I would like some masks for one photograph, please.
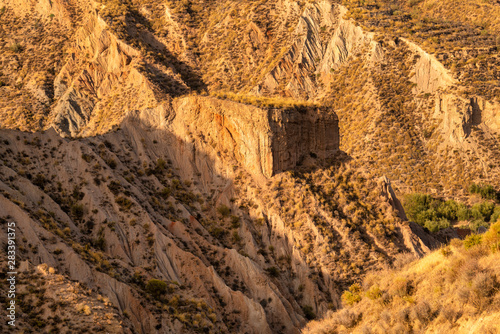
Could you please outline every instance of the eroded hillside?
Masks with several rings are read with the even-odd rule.
[[[124,116],[131,111],[159,108],[172,97],[199,92],[261,105],[270,97],[274,105],[315,103],[332,108],[338,115],[343,136],[340,148],[359,161],[366,168],[391,178],[398,194],[414,191],[435,192],[443,196],[466,197],[464,190],[473,182],[483,181],[498,186],[499,133],[498,112],[498,21],[483,13],[498,11],[498,4],[491,0],[475,5],[471,0],[460,4],[467,11],[473,10],[478,16],[470,20],[452,11],[454,1],[449,0],[442,4],[426,1],[395,2],[390,5],[382,1],[337,3],[326,1],[254,1],[244,2],[170,1],[165,3],[150,1],[52,3],[46,6],[8,0],[2,10],[2,69],[0,74],[2,97],[2,124],[6,127],[27,130],[46,129],[53,125],[64,134],[75,136],[103,133],[119,125]]]
[[[71,281],[62,275],[55,273],[55,269],[44,264],[33,267],[25,260],[19,267],[19,273],[16,284],[17,295],[16,330],[20,332],[58,331],[62,333],[75,333],[90,331],[97,333],[133,333],[133,328],[131,323],[124,314],[120,311],[106,298],[78,282]],[[2,300],[8,304],[9,286],[5,280],[6,276],[1,278],[0,289],[3,293]],[[4,333],[11,331],[11,327],[4,321],[0,327]],[[9,271],[7,267],[2,267],[2,274]]]
[[[187,118],[178,114],[169,126],[149,123],[153,119],[163,120],[159,115],[137,114],[127,118],[116,131],[100,136],[76,140],[61,138],[53,130],[34,134],[2,129],[1,201],[3,222],[17,221],[20,258],[47,264],[72,280],[76,280],[106,296],[123,314],[127,314],[136,330],[142,332],[207,332],[294,333],[305,323],[305,319],[339,306],[339,292],[367,269],[387,265],[401,251],[424,254],[429,248],[397,214],[395,198],[386,180],[376,182],[357,170],[354,162],[344,162],[341,153],[327,157],[338,161],[330,167],[316,167],[327,162],[307,155],[302,172],[281,173],[260,181],[258,169],[249,168],[240,157],[241,150],[229,146],[224,136],[210,137],[210,126],[191,128],[177,124]],[[156,295],[147,288],[151,279],[160,279],[169,285],[163,294]]]
[[[148,333],[298,333],[307,321],[341,306],[340,293],[369,271],[389,266],[401,251],[421,256],[438,244],[417,224],[408,223],[396,195],[417,191],[431,192],[438,197],[467,199],[471,182],[486,182],[498,188],[499,170],[498,21],[484,13],[499,10],[496,2],[483,2],[475,20],[467,20],[450,9],[455,1],[395,1],[389,5],[382,1],[206,1],[31,1],[4,0],[0,1],[0,155],[1,219],[19,223],[20,258],[37,265],[43,262],[56,269],[62,280],[76,280],[104,296],[116,307],[123,326],[109,330]],[[29,325],[47,330],[65,327],[41,320]],[[476,5],[471,0],[460,4],[468,10]],[[53,317],[47,310],[38,319]]]

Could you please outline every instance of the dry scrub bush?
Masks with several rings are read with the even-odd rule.
[[[343,294],[353,296],[353,289],[357,295],[370,297],[361,299],[351,303],[344,303],[345,309],[332,313],[322,322],[313,322],[304,330],[306,334],[319,333],[346,332],[366,332],[368,327],[376,333],[405,332],[447,332],[450,325],[459,326],[458,330],[468,331],[479,318],[488,319],[488,316],[500,313],[500,268],[496,265],[500,259],[500,253],[483,240],[479,243],[466,249],[463,242],[457,241],[448,246],[449,250],[447,256],[438,250],[419,260],[409,263],[404,266],[377,273],[373,272],[367,276],[361,290],[352,288]],[[496,323],[488,323],[491,319],[483,324],[485,329],[498,330]],[[498,223],[492,226],[488,232],[496,236]],[[354,314],[363,316],[354,320]],[[495,239],[492,244],[497,245]]]

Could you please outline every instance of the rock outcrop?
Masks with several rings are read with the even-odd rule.
[[[318,107],[301,107],[284,109],[276,108],[262,108],[209,97],[190,97],[175,99],[172,105],[174,116],[170,128],[174,134],[184,137],[187,132],[191,132],[209,142],[218,152],[226,152],[253,174],[257,176],[271,177],[277,173],[294,168],[306,158],[311,157],[322,159],[332,158],[339,150],[339,136],[338,119],[334,113]]]
[[[414,65],[414,76],[410,79],[415,83],[415,87],[413,91],[414,94],[429,93],[433,94],[440,90],[448,88],[456,83],[456,81],[440,62],[433,56],[426,52],[420,47],[404,38],[401,39],[416,56],[417,59]]]
[[[451,143],[461,144],[470,136],[473,126],[484,128],[485,131],[493,131],[493,133],[500,133],[500,124],[498,120],[498,114],[500,111],[500,104],[485,100],[481,98],[475,97],[468,99],[463,98],[453,94],[436,94],[435,101],[435,108],[434,117],[439,118],[443,120],[442,126],[444,132],[449,139]]]

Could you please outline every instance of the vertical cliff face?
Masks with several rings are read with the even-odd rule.
[[[307,157],[323,159],[332,158],[339,148],[339,134],[338,119],[334,113],[317,107],[302,107],[284,109],[276,108],[262,108],[209,97],[188,97],[174,100],[172,111],[175,115],[169,128],[180,136],[195,136],[242,165],[255,176],[271,177],[277,173],[292,169],[301,164]]]
[[[111,92],[129,80],[134,84],[140,84],[141,82],[130,80],[134,73],[130,64],[132,57],[138,56],[137,52],[123,43],[107,30],[107,24],[99,17],[91,16],[87,21],[76,33],[76,43],[71,51],[66,63],[56,78],[54,84],[54,98],[56,102],[51,115],[51,122],[62,132],[74,136],[80,133],[97,113],[97,109],[104,109],[101,101]]]
[[[465,139],[469,137],[472,125],[478,125],[479,123],[474,123],[475,119],[477,122],[478,109],[474,107],[471,100],[464,99],[451,94],[436,94],[435,105],[435,111],[434,116],[437,118],[442,119],[442,128],[449,142],[455,144],[459,144],[463,143]]]
[[[316,108],[306,108],[299,110],[282,110],[274,109],[269,111],[268,115],[272,132],[271,137],[271,147],[273,160],[272,165],[271,175],[293,168],[300,164],[308,157],[324,159],[333,157],[339,148],[339,129],[337,116],[332,112],[327,110]]]

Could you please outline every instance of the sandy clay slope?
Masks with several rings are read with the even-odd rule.
[[[466,196],[464,189],[471,181],[484,180],[498,184],[498,109],[493,87],[495,82],[493,39],[458,20],[452,28],[485,47],[480,56],[461,44],[468,64],[452,67],[455,53],[443,46],[434,52],[417,38],[395,28],[405,13],[386,16],[384,7],[357,7],[348,0],[344,6],[326,1],[219,1],[101,1],[4,1],[0,2],[0,160],[0,217],[4,225],[13,219],[18,225],[19,261],[29,261],[23,277],[40,283],[49,274],[48,287],[37,295],[40,311],[31,315],[28,307],[22,308],[22,325],[28,331],[71,330],[54,316],[68,319],[73,333],[84,326],[104,326],[110,332],[164,333],[298,333],[308,320],[341,307],[340,294],[372,269],[387,268],[402,251],[421,257],[438,243],[418,226],[408,222],[396,195],[419,190],[450,197]],[[60,313],[47,293],[77,287],[84,289],[70,303],[76,312]],[[380,16],[390,29],[382,31],[365,18]],[[474,87],[468,78],[478,71],[486,73]],[[155,288],[153,278],[165,282]]]
[[[3,223],[13,219],[18,225],[19,257],[36,265],[44,262],[68,279],[75,280],[105,297],[117,308],[124,324],[132,324],[133,331],[146,333],[215,332],[296,333],[308,317],[339,306],[339,294],[356,275],[388,264],[398,252],[405,251],[421,256],[433,246],[432,239],[424,241],[414,231],[426,237],[423,231],[402,221],[397,212],[398,202],[386,180],[372,181],[327,142],[318,140],[302,159],[302,171],[279,173],[284,166],[272,161],[293,164],[283,158],[298,136],[310,136],[308,131],[294,132],[293,122],[296,117],[305,117],[300,111],[266,110],[282,117],[279,124],[271,117],[259,127],[245,128],[245,119],[225,119],[235,107],[241,112],[246,108],[256,114],[265,110],[210,98],[193,111],[185,105],[185,99],[176,99],[165,113],[130,115],[117,130],[105,135],[76,140],[64,139],[51,129],[43,133],[27,133],[2,129],[1,205]],[[159,296],[149,289],[147,283],[154,278],[167,282],[168,288]],[[311,132],[321,132],[326,121],[318,122],[315,109],[310,109]],[[335,167],[321,167],[325,159],[336,159]],[[284,131],[277,142],[270,127]],[[254,150],[253,140],[260,142],[261,150]],[[198,98],[193,97],[188,106],[196,105]]]

